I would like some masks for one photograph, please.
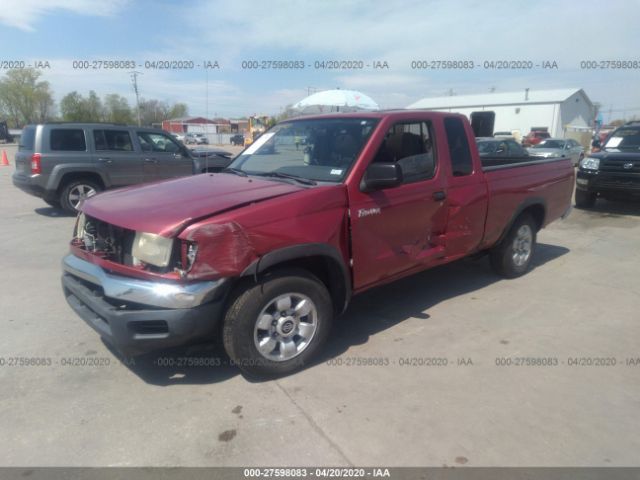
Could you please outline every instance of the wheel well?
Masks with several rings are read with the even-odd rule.
[[[62,179],[60,180],[57,192],[60,193],[63,188],[69,183],[73,181],[82,180],[89,180],[94,182],[98,185],[103,189],[106,188],[104,184],[101,177],[97,173],[89,172],[71,172],[63,175]]]
[[[350,291],[350,286],[344,283],[346,280],[341,268],[334,259],[326,256],[319,255],[289,260],[274,265],[259,274],[260,277],[270,272],[284,268],[300,268],[309,272],[315,276],[325,285],[331,296],[335,312],[338,314],[342,312],[348,299],[347,297]]]
[[[544,206],[541,204],[534,204],[529,206],[522,210],[518,216],[525,214],[525,213],[531,215],[535,222],[536,222],[537,230],[540,230],[544,224],[545,214],[546,214]]]

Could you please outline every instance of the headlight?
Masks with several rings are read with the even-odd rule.
[[[159,267],[166,267],[169,263],[172,251],[173,239],[154,234],[141,232],[136,232],[132,249],[132,256],[141,261]]]
[[[598,170],[599,168],[600,160],[599,158],[589,157],[585,157],[580,163],[580,167],[586,170]]]

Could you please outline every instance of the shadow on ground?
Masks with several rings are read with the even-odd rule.
[[[515,280],[504,280],[492,272],[487,257],[474,260],[463,260],[429,270],[368,291],[354,298],[348,309],[334,324],[331,335],[321,354],[309,367],[325,362],[344,353],[352,346],[366,343],[370,337],[412,317],[429,321],[428,309],[441,302],[476,291],[499,281],[526,281],[526,277]],[[220,344],[213,343],[161,351],[125,360],[131,370],[147,383],[162,386],[185,384],[202,384],[222,382],[240,373],[235,367],[231,365]],[[545,244],[538,244],[533,265],[534,269],[570,252],[567,248]],[[248,381],[259,381],[248,377]]]
[[[35,213],[39,215],[48,217],[53,218],[59,217],[64,218],[74,217],[75,215],[67,212],[61,209],[56,208],[52,207],[41,207],[34,209]]]

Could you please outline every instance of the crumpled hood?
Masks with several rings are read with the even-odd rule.
[[[232,174],[203,174],[199,175],[104,192],[87,200],[81,210],[87,215],[117,226],[133,230],[158,234],[169,237],[174,236],[187,225],[196,219],[204,218],[223,211],[302,190],[305,188],[283,182],[236,176]]]

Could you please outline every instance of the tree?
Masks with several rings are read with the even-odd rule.
[[[188,107],[182,103],[177,103],[170,106],[165,102],[154,99],[146,100],[141,98],[140,103],[141,124],[149,126],[160,123],[164,120],[172,118],[183,117],[188,115]]]
[[[63,121],[87,121],[86,114],[84,110],[84,100],[81,94],[76,91],[73,91],[62,98],[60,102],[60,111]]]
[[[105,121],[114,123],[133,124],[134,122],[134,116],[126,98],[123,97],[117,94],[107,94],[104,99],[105,111]]]
[[[184,117],[188,116],[188,108],[186,104],[182,103],[177,103],[172,105],[166,113],[165,118],[166,119]]]
[[[103,121],[105,115],[104,108],[100,99],[95,91],[91,90],[85,103],[85,108],[88,115],[91,120],[95,122]]]
[[[63,121],[88,122],[98,122],[103,120],[104,116],[104,111],[101,100],[94,91],[90,91],[87,99],[76,91],[74,91],[64,96],[60,102],[60,110]]]
[[[20,127],[29,123],[40,123],[48,120],[53,116],[54,103],[52,93],[48,82],[38,80],[43,73],[33,68],[9,70],[0,81],[0,109],[7,116],[10,123],[13,127]]]

